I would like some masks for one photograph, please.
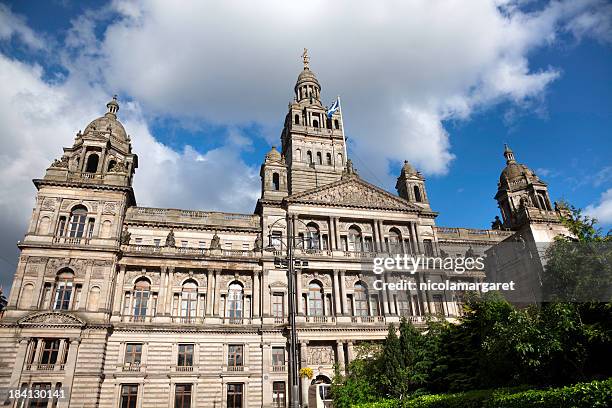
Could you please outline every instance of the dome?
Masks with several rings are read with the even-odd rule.
[[[266,154],[266,161],[281,161],[282,159],[281,153],[277,151],[275,146],[272,146],[271,150]]]
[[[299,75],[297,80],[296,85],[297,86],[304,82],[313,82],[319,85],[319,83],[317,79],[315,74],[307,67],[305,67],[301,73]]]
[[[108,112],[103,116],[95,119],[88,124],[83,133],[84,134],[94,131],[105,133],[109,132],[114,136],[121,140],[126,141],[128,137],[124,127],[117,119],[117,113],[119,109],[119,105],[117,101],[117,96],[115,95],[111,101],[107,103]]]
[[[413,174],[417,173],[417,172],[411,164],[406,160],[405,160],[402,168],[402,172],[405,174]]]
[[[506,167],[502,171],[500,175],[500,185],[503,187],[508,187],[508,184],[513,184],[511,182],[526,178],[527,183],[533,180],[537,181],[538,179],[534,172],[526,166],[520,163],[516,162],[513,151],[505,144],[504,152],[504,156],[506,159]]]

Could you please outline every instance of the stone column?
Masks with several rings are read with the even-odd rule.
[[[54,370],[59,370],[61,365],[66,363],[66,360],[64,360],[64,357],[66,349],[67,343],[68,343],[66,339],[60,339],[60,344],[58,352],[58,354]]]
[[[412,239],[415,253],[419,254],[422,253],[421,246],[419,240],[416,224],[413,222],[414,223],[410,223],[413,240]]]
[[[352,341],[348,341],[347,345],[348,363],[349,363],[354,360],[354,346]]]
[[[117,273],[116,278],[115,294],[113,304],[112,310],[114,315],[121,315],[121,304],[123,297],[123,289],[126,269],[126,265],[120,265],[119,270]]]
[[[343,312],[341,304],[340,287],[338,274],[338,270],[334,269],[333,272],[333,282],[335,306],[335,316],[340,316]]]
[[[265,317],[270,316],[271,312],[271,297],[269,285],[269,271],[264,268],[263,274],[261,291],[262,291],[263,312],[262,312]]]
[[[329,249],[332,250],[337,250],[338,246],[337,242],[336,241],[335,230],[334,219],[333,217],[329,217],[328,222],[329,226],[328,230],[329,230],[328,238],[329,236]]]
[[[253,274],[253,294],[252,298],[253,304],[253,317],[257,319],[260,315],[260,299],[261,295],[260,286],[260,271],[254,269]]]
[[[71,400],[71,396],[73,384],[74,374],[75,369],[77,361],[77,356],[78,350],[81,340],[78,338],[70,338],[70,346],[68,350],[68,353],[65,366],[65,375],[64,380],[62,384],[65,390],[65,396],[67,403],[66,405],[70,406],[72,401]]]
[[[159,316],[164,316],[166,313],[166,301],[168,281],[168,271],[166,267],[160,267],[160,283],[158,295],[158,304],[157,308]]]
[[[219,317],[220,289],[219,285],[220,281],[221,270],[219,269],[215,269],[214,272],[215,279],[214,292],[214,299],[213,312],[214,316]]]
[[[340,282],[339,289],[340,287],[341,306],[343,316],[348,314],[346,304],[347,299],[346,296],[346,287],[345,270],[340,270]]]
[[[90,288],[90,282],[93,265],[93,260],[88,260],[86,266],[86,270],[85,279],[83,285],[82,284],[81,305],[79,306],[79,310],[87,310],[88,297]]]
[[[210,268],[207,271],[207,280],[206,303],[206,315],[207,317],[212,316],[213,312],[213,304],[214,300],[213,287],[213,272]]]
[[[337,340],[337,345],[336,349],[337,353],[337,363],[339,367],[339,369],[343,371],[346,369],[345,364],[344,348],[344,344],[342,340]]]
[[[296,290],[297,304],[296,306],[297,314],[302,316],[306,313],[303,309],[302,292],[302,273],[301,269],[296,269]],[[290,293],[289,296],[291,295]]]
[[[167,267],[167,280],[165,288],[166,288],[165,305],[165,313],[167,316],[171,316],[173,311],[172,310],[172,305],[174,297],[173,289],[174,273],[174,267]]]
[[[336,248],[337,250],[341,250],[341,243],[339,227],[339,219],[338,217],[334,217],[333,219],[334,225],[334,229],[336,244]]]
[[[383,222],[382,220],[378,220],[378,230],[380,238],[381,251],[387,252],[388,250],[385,245],[384,234],[384,227]]]
[[[373,242],[374,250],[378,252],[382,251],[382,246],[379,240],[378,222],[377,220],[373,220],[372,225],[373,223]]]

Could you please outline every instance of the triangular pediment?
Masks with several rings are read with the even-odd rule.
[[[20,325],[45,326],[82,326],[86,323],[78,318],[70,314],[51,311],[49,312],[35,313],[22,318],[19,322]]]
[[[296,202],[338,206],[407,211],[421,212],[421,208],[409,202],[367,182],[361,179],[357,176],[346,177],[333,183],[287,197],[287,202]]]

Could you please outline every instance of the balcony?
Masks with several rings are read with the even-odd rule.
[[[354,323],[361,323],[374,324],[378,323],[381,324],[385,324],[386,321],[384,316],[351,316],[351,322]]]
[[[57,236],[53,238],[53,243],[56,244],[77,245],[89,245],[90,241],[90,239],[85,237],[73,237],[61,236]]]
[[[194,373],[194,371],[198,371],[192,365],[188,366],[175,365],[170,367],[172,372],[181,373]]]
[[[144,366],[138,362],[135,362],[131,363],[126,363],[121,367],[123,372],[140,372],[144,370]]]
[[[230,318],[226,317],[224,318],[223,319],[223,324],[234,325],[238,325],[251,324],[252,322],[250,318]]]
[[[152,245],[131,244],[122,246],[123,251],[127,254],[134,255],[165,256],[172,256],[184,258],[226,258],[255,259],[259,257],[260,253],[255,251],[249,250],[219,249],[205,249],[193,247],[171,247]]]
[[[272,368],[272,372],[282,372],[282,373],[286,372],[286,366],[284,365],[273,365]]]
[[[226,366],[225,369],[225,371],[230,372],[244,372],[245,370],[245,366]]]
[[[174,323],[187,324],[203,324],[204,322],[204,318],[202,317],[191,317],[193,316],[187,317],[182,316],[176,317],[178,316],[173,316],[172,318],[172,322]]]
[[[306,316],[305,319],[306,319],[306,323],[325,324],[332,324],[336,322],[336,318],[333,316]]]
[[[62,364],[47,364],[37,363],[33,363],[31,364],[27,364],[26,366],[26,370],[29,371],[63,371],[66,365]]]

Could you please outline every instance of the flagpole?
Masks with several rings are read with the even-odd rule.
[[[344,149],[344,163],[346,163],[348,159],[347,152],[347,147],[346,142],[344,129],[343,114],[343,110],[342,108],[340,96],[338,94],[338,102],[340,110],[340,116],[341,130],[343,143]]]

